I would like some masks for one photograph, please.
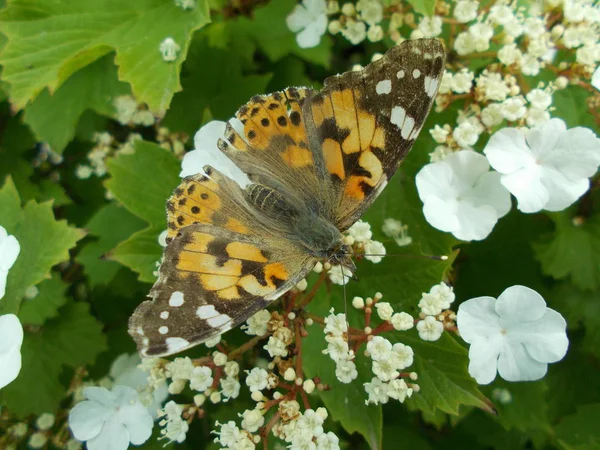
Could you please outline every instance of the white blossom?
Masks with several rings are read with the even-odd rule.
[[[379,1],[375,0],[359,0],[356,5],[356,9],[360,14],[360,18],[370,25],[375,25],[381,22],[383,18],[383,5]]]
[[[316,441],[316,450],[340,450],[339,442],[339,438],[332,432],[328,432],[320,435]]]
[[[267,326],[269,321],[271,317],[271,313],[267,310],[261,310],[248,319],[246,323],[246,334],[253,335],[262,336],[267,333]]]
[[[373,263],[377,263],[381,262],[386,253],[386,248],[381,242],[377,241],[369,240],[364,245],[365,259]]]
[[[263,415],[261,411],[256,409],[251,410],[245,410],[241,415],[242,418],[241,427],[247,431],[251,433],[258,431],[258,429],[264,425],[265,420]]]
[[[567,130],[565,123],[559,119],[552,119],[534,128],[523,132],[514,128],[505,128],[492,135],[484,151],[493,168],[502,174],[501,183],[518,199],[518,207],[521,211],[530,213],[542,210],[560,211],[571,205],[589,189],[589,178],[595,174],[600,163],[600,141],[590,129],[578,127]]]
[[[463,0],[457,0],[455,6],[453,14],[457,21],[461,23],[465,23],[469,22],[473,20],[477,17],[478,11],[479,1]]]
[[[194,369],[193,363],[189,357],[178,357],[166,365],[167,375],[174,380],[189,380],[192,376]]]
[[[321,37],[326,31],[328,22],[326,13],[327,7],[325,0],[304,0],[299,4],[297,4],[293,11],[287,17],[286,22],[288,27],[292,32],[297,33],[296,38],[298,45],[302,48],[309,48],[317,46],[320,43]]]
[[[379,302],[375,304],[375,307],[378,315],[381,320],[387,321],[391,320],[392,316],[394,312],[392,307],[390,303],[386,302]]]
[[[169,401],[159,413],[159,417],[161,417],[160,425],[162,426],[161,433],[162,437],[166,439],[170,442],[175,442],[182,443],[186,438],[187,431],[189,430],[188,422],[182,419],[183,406],[178,404],[173,401]]]
[[[347,231],[348,234],[354,238],[355,242],[365,242],[369,241],[372,237],[372,233],[370,224],[361,220],[356,221]]]
[[[355,363],[350,360],[341,360],[336,363],[336,367],[335,374],[337,379],[341,382],[347,384],[351,383],[355,379],[357,378],[358,374]]]
[[[501,108],[504,118],[510,121],[515,121],[526,115],[527,109],[525,105],[525,101],[519,97],[513,97],[507,99],[501,104]]]
[[[510,91],[510,90],[501,74],[492,72],[485,70],[482,75],[479,76],[477,80],[477,85],[478,89],[482,90],[486,99],[496,101],[504,101],[507,97]]]
[[[461,304],[457,314],[457,325],[463,339],[470,344],[469,355],[469,373],[481,384],[489,384],[494,380],[497,371],[506,381],[529,381],[541,379],[546,373],[548,363],[556,362],[563,358],[568,348],[568,340],[566,334],[566,322],[559,313],[547,307],[543,298],[535,291],[524,286],[517,285],[508,288],[496,300],[492,297],[480,297],[471,299]]]
[[[334,265],[329,269],[328,274],[330,281],[335,284],[342,285],[346,284],[351,280],[352,274],[349,268],[344,267],[340,265]]]
[[[364,22],[352,20],[348,20],[345,27],[341,31],[342,34],[351,44],[356,45],[363,41],[366,37],[366,26]]]
[[[213,383],[212,371],[209,367],[203,366],[198,366],[193,369],[192,375],[190,379],[190,388],[197,391],[201,392],[205,391],[211,387]]]
[[[367,344],[366,348],[369,353],[371,358],[375,361],[381,361],[385,360],[389,358],[392,350],[392,345],[390,341],[381,336],[374,336]]]
[[[470,121],[463,121],[459,126],[454,129],[453,133],[453,137],[456,142],[460,147],[465,148],[469,148],[473,146],[477,141],[479,137],[479,132],[478,128],[473,125]]]
[[[410,314],[403,312],[393,314],[391,319],[391,323],[395,330],[400,331],[404,331],[410,329],[414,326],[414,319]]]
[[[416,326],[420,338],[426,341],[434,341],[438,340],[441,336],[444,328],[442,323],[436,320],[434,316],[426,316],[423,320],[419,321]]]
[[[422,32],[423,36],[422,37],[430,38],[438,36],[442,33],[442,18],[439,16],[434,16],[430,17],[425,17],[419,22],[418,29]]]
[[[373,403],[376,404],[384,404],[388,402],[389,398],[388,391],[389,393],[389,388],[388,384],[374,376],[370,382],[364,383],[364,387],[367,394],[368,394],[368,398],[365,402],[365,404]]]
[[[325,325],[324,331],[326,334],[330,334],[334,336],[341,336],[347,331],[348,327],[346,316],[344,313],[335,314],[333,308],[332,308],[329,315],[324,319]]]
[[[481,120],[483,124],[489,128],[492,128],[500,124],[504,121],[504,117],[501,104],[496,103],[492,103],[483,109],[481,113]]]
[[[466,69],[462,69],[461,71],[454,74],[452,78],[451,85],[452,91],[458,94],[467,93],[471,90],[474,78],[474,73]]]
[[[486,238],[499,218],[507,214],[511,207],[510,196],[500,183],[500,174],[489,171],[489,166],[484,156],[467,149],[447,156],[443,161],[426,165],[416,176],[416,182],[419,195],[424,204],[423,211],[426,219],[431,225],[440,230],[453,233],[457,238],[464,240],[480,240]]]
[[[231,377],[221,378],[220,384],[221,386],[221,392],[225,398],[225,402],[226,401],[231,398],[238,398],[241,386],[237,378]]]
[[[21,357],[21,349],[24,335],[22,326],[17,316],[13,314],[0,315],[0,389],[1,389],[16,379],[21,369],[22,358]]]
[[[398,400],[402,403],[408,397],[412,397],[413,389],[408,387],[405,381],[401,379],[394,379],[388,383],[387,395],[391,398]]]
[[[269,355],[272,357],[279,356],[284,357],[288,355],[288,350],[286,344],[281,340],[274,336],[270,336],[268,342],[263,348],[268,351]]]
[[[251,392],[261,391],[267,388],[268,382],[268,373],[266,370],[256,367],[248,372],[248,376],[246,378],[246,384]]]
[[[14,236],[8,234],[4,227],[0,226],[0,299],[4,298],[7,281],[8,273],[14,264],[20,252],[20,244]]]
[[[151,416],[139,400],[137,390],[124,386],[115,386],[112,391],[99,387],[89,387],[84,389],[85,400],[75,405],[69,414],[68,422],[75,438],[81,441],[86,441],[88,450],[126,450],[130,444],[141,445],[152,435],[153,421]]]
[[[401,221],[391,218],[384,219],[382,230],[386,236],[393,238],[396,243],[399,247],[410,245],[412,242],[412,238],[408,234],[408,225],[404,225]]]

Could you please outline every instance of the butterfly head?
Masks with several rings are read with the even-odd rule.
[[[329,262],[334,265],[339,265],[348,271],[347,275],[350,276],[356,271],[356,267],[352,258],[353,253],[352,248],[348,245],[341,241],[330,249],[329,248],[327,257]]]

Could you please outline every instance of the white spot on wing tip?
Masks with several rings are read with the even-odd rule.
[[[427,94],[431,99],[434,96],[438,86],[439,80],[438,78],[433,78],[429,76],[425,76],[424,81],[424,87]]]
[[[414,78],[416,79],[420,77],[421,73],[422,72],[418,69],[414,69],[412,73],[413,77]]]
[[[399,106],[397,106],[392,109],[390,117],[390,121],[400,129],[402,138],[406,139],[410,139],[415,124],[415,120],[411,117],[406,114],[406,110]]]
[[[405,75],[405,71],[403,70],[399,70],[396,75],[398,79],[400,79],[404,77]]]
[[[169,330],[167,326],[160,326],[158,330],[160,334],[167,334]]]
[[[214,305],[203,305],[198,307],[196,311],[196,315],[201,319],[206,320],[211,327],[215,328],[219,328],[233,319],[226,314],[220,313],[215,309]]]
[[[173,292],[169,300],[169,305],[173,307],[179,307],[183,305],[184,301],[184,295],[183,293],[179,291],[174,291],[176,292]]]
[[[384,94],[388,94],[391,92],[392,86],[391,80],[387,79],[389,80],[383,80],[376,84],[376,93],[380,95]]]
[[[182,338],[178,337],[168,337],[170,338],[166,338],[165,342],[167,346],[168,352],[175,352],[183,349],[189,346],[190,342]]]
[[[160,314],[160,318],[164,320],[168,319],[169,315],[170,315],[169,311],[162,311]]]

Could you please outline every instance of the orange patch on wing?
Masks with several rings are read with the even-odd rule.
[[[248,234],[249,229],[238,220],[233,218],[230,218],[224,226],[224,228],[228,229],[228,230],[242,234]]]
[[[240,278],[233,276],[218,275],[208,274],[201,274],[199,277],[201,283],[204,288],[210,291],[221,290],[234,287]]]
[[[315,126],[319,126],[323,123],[325,119],[333,117],[333,111],[332,106],[330,100],[326,97],[321,104],[314,103],[311,105],[311,109]]]
[[[193,252],[206,253],[208,249],[208,245],[211,243],[214,238],[213,236],[205,233],[197,232],[193,232],[191,235],[191,241],[185,245],[184,249]]]
[[[311,151],[294,145],[289,145],[286,150],[281,153],[281,156],[285,162],[289,164],[292,167],[297,168],[307,166],[313,164],[313,159]]]
[[[257,296],[265,296],[269,294],[274,291],[274,288],[270,286],[270,282],[265,286],[261,285],[258,281],[256,277],[252,275],[247,275],[242,277],[237,284],[239,286],[252,295]]]
[[[364,177],[360,176],[351,176],[348,180],[345,187],[345,196],[353,198],[359,200],[364,200],[365,195],[361,186],[362,182],[364,181]]]
[[[217,294],[218,294],[219,298],[226,300],[233,300],[240,299],[241,297],[238,289],[235,285],[230,287],[222,290],[219,290]]]
[[[370,172],[370,176],[356,175],[351,176],[346,185],[345,190],[345,195],[358,200],[363,200],[365,196],[362,185],[366,184],[372,187],[375,187],[383,175],[383,171],[381,162],[374,153],[370,151],[366,151],[361,154],[358,162],[361,167]]]
[[[330,94],[330,100],[332,104],[335,117],[337,125],[341,128],[351,129],[355,129],[357,125],[357,120],[355,100],[355,95],[351,89],[345,89],[340,91],[335,91]]]
[[[332,139],[328,138],[323,141],[322,148],[326,167],[329,173],[337,175],[340,179],[345,180],[345,173],[341,148],[339,143]]]
[[[227,260],[221,267],[217,263],[217,257],[203,253],[195,253],[183,250],[179,256],[177,264],[177,269],[204,274],[211,274],[233,276],[237,277],[241,276],[242,263],[238,260]]]
[[[226,247],[226,251],[229,257],[237,259],[259,262],[267,262],[267,259],[257,247],[251,244],[238,242],[230,242]]]
[[[289,278],[289,274],[282,263],[273,263],[267,264],[264,268],[265,278],[268,283],[272,282],[272,278],[276,278],[280,280],[286,280]],[[275,285],[272,286],[275,287]]]
[[[382,150],[386,149],[385,148],[385,135],[383,127],[377,127],[374,132],[370,145],[372,147],[378,148]]]
[[[363,151],[371,144],[375,129],[375,116],[372,114],[365,111],[358,111],[358,127],[360,139],[360,146]]]

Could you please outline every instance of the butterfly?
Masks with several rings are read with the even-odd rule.
[[[307,275],[320,260],[352,269],[351,249],[344,243],[342,233],[358,220],[383,189],[413,145],[430,110],[444,71],[445,55],[441,43],[435,39],[408,40],[392,48],[380,59],[361,69],[325,79],[323,90],[291,87],[268,95],[257,95],[236,112],[217,147],[247,175],[250,183],[243,187],[211,166],[204,166],[204,173],[184,178],[167,203],[168,235],[158,278],[148,295],[151,299],[139,305],[130,319],[129,330],[143,356],[164,356],[182,351],[219,335],[241,323],[288,291]]]

